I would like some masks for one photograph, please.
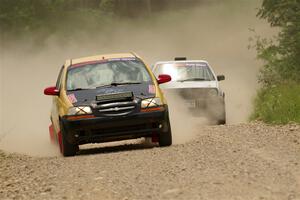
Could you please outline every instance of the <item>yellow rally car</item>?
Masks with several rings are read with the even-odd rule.
[[[55,86],[46,88],[43,94],[53,96],[53,104],[51,112],[51,123],[49,130],[52,141],[57,141],[59,145],[61,153],[65,156],[74,156],[78,150],[80,144],[105,142],[146,137],[151,137],[153,142],[158,142],[160,146],[170,146],[172,143],[172,137],[167,104],[165,99],[158,85],[170,81],[172,77],[164,74],[160,75],[157,80],[149,68],[140,57],[133,53],[126,53],[124,54],[113,54],[103,55],[67,60],[61,69]]]

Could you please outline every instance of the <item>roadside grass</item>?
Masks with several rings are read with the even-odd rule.
[[[300,84],[293,82],[289,82],[282,84],[263,88],[259,90],[256,98],[254,104],[254,111],[251,117],[251,120],[260,120],[272,124],[285,124],[293,122],[300,123]]]

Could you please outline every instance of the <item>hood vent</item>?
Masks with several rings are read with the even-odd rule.
[[[113,93],[97,95],[96,98],[97,103],[101,103],[108,102],[118,101],[133,100],[133,93],[131,92],[124,92],[122,93]]]

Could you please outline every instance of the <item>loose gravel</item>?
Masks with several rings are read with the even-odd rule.
[[[247,124],[219,126],[207,126],[199,127],[197,138],[185,144],[175,145],[165,148],[161,148],[146,144],[125,144],[117,146],[99,146],[81,150],[78,156],[68,158],[58,157],[32,157],[23,155],[0,152],[0,199],[101,199],[110,200],[119,199],[123,200],[158,199],[182,199],[186,200],[191,199],[249,199],[300,200],[300,126],[294,124],[283,126],[271,126],[256,122]]]

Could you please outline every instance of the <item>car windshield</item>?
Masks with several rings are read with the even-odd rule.
[[[114,59],[98,63],[88,64],[77,66],[71,66],[68,71],[67,76],[66,86],[67,90],[91,89],[103,86],[110,85],[135,84],[139,84],[145,82],[150,82],[151,78],[145,66],[141,61],[134,59]]]
[[[194,63],[186,63],[182,62],[184,63],[170,63],[158,64],[155,68],[154,73],[157,77],[160,74],[167,74],[171,76],[172,77],[172,81],[210,81],[215,80],[215,79],[210,69],[206,63],[192,62]]]

